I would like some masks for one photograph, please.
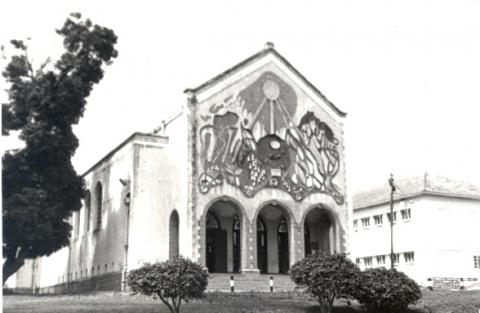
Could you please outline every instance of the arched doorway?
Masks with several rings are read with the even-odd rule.
[[[226,272],[226,254],[227,250],[226,245],[226,231],[221,229],[221,225],[219,220],[215,213],[208,211],[206,219],[206,247],[207,245],[206,254],[206,262],[209,272]]]
[[[278,237],[278,255],[279,273],[288,273],[289,267],[289,246],[288,225],[286,217],[283,215],[281,216],[279,224],[277,233]]]
[[[305,252],[305,256],[309,255],[312,253],[311,244],[310,233],[308,225],[305,222],[304,229],[304,238]]]
[[[310,210],[306,216],[304,221],[305,255],[320,253],[333,254],[335,251],[336,238],[335,237],[335,223],[330,211],[321,207],[317,207]]]
[[[171,214],[169,224],[169,257],[170,259],[177,258],[179,255],[179,218],[178,214],[176,210],[174,210]]]
[[[265,223],[261,217],[258,217],[257,222],[257,263],[260,273],[267,273],[268,269],[268,262],[267,241],[267,236],[266,227]]]
[[[276,204],[268,204],[261,209],[257,217],[257,265],[261,273],[279,273],[284,274],[288,273],[290,264],[290,227],[291,223],[287,209],[280,205]]]
[[[240,272],[241,268],[241,241],[242,213],[238,206],[231,201],[225,200],[218,200],[211,205],[208,210],[205,218],[206,240],[206,244],[205,259],[207,267],[210,273]]]
[[[239,215],[236,213],[234,216],[232,228],[232,236],[233,258],[233,272],[237,273],[240,272],[241,256],[241,237],[240,239],[241,234],[240,230],[241,228],[241,224]]]

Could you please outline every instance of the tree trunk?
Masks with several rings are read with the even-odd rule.
[[[320,305],[320,312],[323,313],[331,313],[331,309],[332,309],[331,305],[327,303],[323,303],[321,304]]]
[[[161,300],[169,309],[171,313],[176,313],[174,306],[173,306],[169,303],[168,298],[164,298],[161,293],[157,293],[158,296]],[[173,299],[172,297],[172,301],[173,303]]]
[[[8,255],[3,265],[3,281],[2,286],[4,286],[9,277],[16,273],[20,268],[24,265],[27,252],[22,249],[18,254],[16,257],[14,254]]]
[[[180,313],[180,309],[181,301],[182,299],[179,297],[177,302],[173,301],[176,312],[176,313]]]
[[[325,295],[318,298],[318,301],[320,305],[320,312],[323,313],[331,313],[332,311],[334,296],[333,297],[329,295]]]

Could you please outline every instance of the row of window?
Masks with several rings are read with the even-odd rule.
[[[100,230],[102,223],[102,214],[103,192],[103,188],[101,183],[97,182],[95,189],[93,200],[89,189],[84,200],[84,205],[85,223],[84,228],[86,233],[88,233],[90,229],[92,205],[93,201],[95,212],[96,226],[94,231]],[[74,238],[78,237],[80,233],[80,216],[82,211],[81,210],[74,213],[74,219],[73,228]]]
[[[70,281],[74,281],[80,279],[92,277],[98,275],[116,271],[122,271],[123,267],[122,263],[119,263],[117,269],[115,269],[115,264],[116,263],[112,262],[110,268],[106,262],[102,268],[101,265],[97,265],[97,267],[91,267],[90,271],[86,268],[79,271],[70,272],[66,275],[58,276],[58,283],[62,283]],[[169,258],[175,258],[179,256],[179,216],[177,211],[173,210],[170,215],[169,230]],[[239,228],[240,222],[238,216],[234,223],[234,230]],[[143,261],[139,261],[139,265],[143,263]],[[77,222],[76,225],[80,225]]]
[[[356,258],[356,265],[360,267],[362,264],[366,268],[380,267],[384,267],[386,264],[387,258],[390,263],[390,254],[383,255],[371,256],[360,258]],[[394,264],[398,264],[401,262],[401,258],[403,255],[403,263],[408,264],[414,264],[414,252],[409,251],[411,252],[396,253],[393,255],[394,259]]]
[[[93,277],[93,276],[102,274],[102,267],[98,264],[97,267],[92,267],[90,271],[86,268],[83,270],[73,272],[69,272],[66,276],[64,275],[58,277],[58,283],[63,283],[67,281],[71,281],[80,279],[84,278]],[[103,274],[106,273],[115,271],[115,264],[113,261],[109,269],[108,263],[104,264],[103,270]],[[122,265],[120,262],[118,269],[120,272],[122,269]]]
[[[476,255],[478,256],[473,256],[474,262],[474,268],[480,269],[480,255]]]
[[[400,211],[401,217],[403,221],[406,221],[411,219],[411,210],[409,207],[408,209],[404,209]],[[373,217],[373,221],[374,225],[379,226],[383,225],[384,221],[384,217],[383,219],[384,214],[380,214],[378,215],[374,215]],[[371,223],[371,217],[366,217],[360,219],[361,224],[363,228],[367,228],[370,227]],[[358,229],[358,219],[354,219],[353,223],[354,229]],[[397,219],[397,212],[393,212],[393,223],[396,223]],[[388,213],[384,215],[386,215],[389,223],[391,222],[391,215],[392,214]]]

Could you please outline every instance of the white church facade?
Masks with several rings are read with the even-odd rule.
[[[240,273],[246,275],[287,274],[290,266],[308,254],[318,251],[330,253],[349,251],[348,227],[353,219],[346,201],[346,177],[343,129],[346,114],[334,105],[280,54],[274,48],[271,43],[261,51],[196,88],[186,90],[186,103],[179,112],[152,133],[135,133],[95,164],[83,175],[88,191],[83,208],[72,216],[71,244],[54,254],[33,261],[32,286],[42,292],[73,292],[103,290],[122,290],[126,273],[148,262],[162,261],[181,255],[203,264],[212,273]]]

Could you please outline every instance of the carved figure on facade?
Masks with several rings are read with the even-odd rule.
[[[339,205],[344,202],[344,197],[333,181],[339,170],[340,165],[339,154],[337,150],[338,141],[330,127],[316,116],[314,112],[307,111],[296,124],[293,118],[297,109],[297,99],[294,89],[273,73],[265,72],[255,82],[237,94],[227,98],[220,104],[212,104],[208,111],[210,114],[199,116],[207,124],[199,129],[201,171],[198,182],[200,192],[206,193],[212,188],[225,182],[238,188],[248,197],[252,197],[263,188],[279,188],[289,193],[295,200],[300,201],[310,194],[318,192],[331,195]]]

